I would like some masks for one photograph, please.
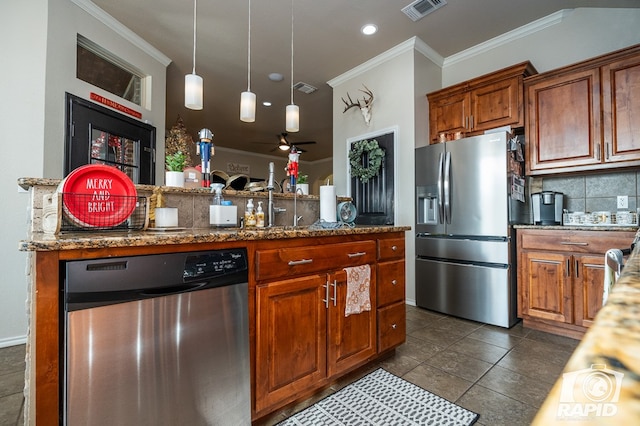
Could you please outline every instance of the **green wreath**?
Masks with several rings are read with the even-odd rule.
[[[385,155],[385,151],[381,149],[377,141],[378,140],[367,141],[369,140],[361,140],[353,144],[349,153],[350,169],[351,176],[359,178],[363,183],[367,183],[372,178],[378,176],[381,165]],[[368,160],[367,167],[363,167],[363,155],[364,153],[368,154]]]

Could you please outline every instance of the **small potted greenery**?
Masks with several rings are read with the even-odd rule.
[[[309,195],[308,175],[304,174],[299,174],[298,177],[296,184],[296,190],[300,189],[303,195]]]
[[[186,165],[186,155],[182,151],[178,151],[172,154],[166,155],[165,159],[166,171],[165,182],[166,186],[184,187],[184,169]]]

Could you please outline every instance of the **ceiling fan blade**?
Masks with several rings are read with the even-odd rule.
[[[292,142],[291,144],[296,146],[301,145],[316,144],[316,141],[305,141],[303,142]]]

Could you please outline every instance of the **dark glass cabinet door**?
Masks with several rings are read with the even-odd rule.
[[[135,184],[155,184],[155,127],[141,122],[118,113],[86,100],[67,94],[67,104],[66,115],[67,119],[65,159],[65,176],[78,167],[87,164],[103,164],[116,167],[130,177]]]

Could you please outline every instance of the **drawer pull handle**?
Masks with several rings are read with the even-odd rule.
[[[301,265],[305,264],[309,264],[313,262],[313,259],[303,259],[299,260],[292,260],[288,262],[288,265],[291,266]]]
[[[357,252],[355,253],[348,253],[348,257],[351,258],[364,256],[368,253],[364,252]]]
[[[583,246],[587,246],[590,244],[586,242],[561,242],[561,245],[570,245]]]
[[[397,250],[397,246],[395,245],[394,244],[391,248],[392,251],[396,251]]]
[[[332,284],[331,282],[331,286],[333,287],[333,297],[331,300],[333,301],[333,305],[334,307],[337,306],[337,280],[334,280]]]
[[[393,286],[397,285],[397,280],[394,279],[391,281],[392,285],[395,285]]]
[[[397,327],[397,326],[395,323],[391,325],[392,330],[393,329],[396,329]]]

